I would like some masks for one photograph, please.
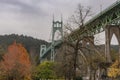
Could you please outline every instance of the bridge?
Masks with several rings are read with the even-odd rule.
[[[54,61],[55,53],[56,55],[55,48],[57,47],[62,43],[63,35],[63,22],[61,17],[61,21],[55,21],[53,16],[53,20],[52,31],[52,40],[51,44],[47,49],[46,45],[41,45],[40,56],[40,61],[43,61],[47,59],[47,60],[51,60]],[[54,37],[55,39],[55,35],[56,31],[58,31],[62,34],[59,35],[61,35],[61,39],[59,40],[55,40]],[[50,57],[45,57],[48,56]]]
[[[79,39],[83,39],[83,42],[85,37],[87,37],[88,38],[95,35],[96,34],[100,33],[104,31],[105,31],[105,40],[106,38],[105,45],[105,56],[107,61],[110,62],[111,62],[110,49],[110,45],[111,39],[114,33],[118,41],[119,45],[120,46],[120,1],[116,1],[116,2],[111,5],[111,6],[107,8],[103,11],[101,12],[97,15],[91,19],[87,22],[85,23],[84,27],[80,28],[79,28],[75,30],[71,33],[68,35],[67,39],[72,42],[76,41],[79,37]],[[45,59],[45,55],[46,56],[49,54],[51,54],[51,60],[55,61],[54,60],[55,52],[54,53],[55,49],[56,46],[61,44],[62,42],[62,37],[61,40],[55,42],[53,36],[54,38],[54,34],[56,30],[59,30],[61,33],[63,37],[63,32],[62,34],[63,30],[62,32],[63,23],[62,21],[58,22],[60,21],[53,21],[53,30],[52,41],[51,46],[50,46],[46,49],[45,45],[43,46],[42,44],[41,49],[40,58],[41,60]],[[120,53],[120,47],[119,48],[119,55]],[[82,43],[85,44],[86,44],[86,42]],[[54,26],[57,25],[59,26]]]

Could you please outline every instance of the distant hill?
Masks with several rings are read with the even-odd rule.
[[[28,36],[13,34],[9,34],[11,35],[0,35],[0,47],[5,48],[3,49],[7,49],[7,47],[15,41],[18,43],[20,43],[27,49],[28,53],[33,53],[33,54],[38,56],[40,51],[40,45],[44,44],[49,45],[49,43],[47,41],[43,40],[36,39]]]
[[[4,52],[8,49],[6,48],[15,41],[18,43],[21,43],[27,50],[31,57],[36,57],[37,59],[38,60],[40,52],[40,45],[44,44],[48,46],[51,44],[49,43],[48,42],[44,40],[36,39],[32,37],[21,35],[13,34],[9,34],[11,35],[0,35],[0,58],[1,60],[1,55],[4,55],[1,53],[6,53]],[[115,51],[113,52],[118,52],[119,49],[117,48],[119,48],[118,45],[111,45],[111,49]],[[96,45],[96,46],[98,49],[99,50],[103,51],[104,54],[105,46],[106,45]]]
[[[110,46],[111,50],[115,50],[113,51],[117,52],[119,51],[119,46],[117,45],[112,45]],[[105,45],[103,43],[102,45],[98,45],[95,47],[99,48],[97,49],[103,51],[104,53],[105,51]],[[101,49],[102,49],[103,50],[101,50]]]

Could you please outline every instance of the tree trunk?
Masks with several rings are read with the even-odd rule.
[[[74,66],[73,71],[73,80],[77,79],[76,78],[76,70],[77,64],[76,66],[77,54],[76,55],[77,51],[75,51],[74,62],[73,68]]]
[[[98,68],[98,80],[100,80],[101,76],[102,69],[100,68]]]
[[[76,74],[77,62],[78,50],[79,50],[78,46],[79,48],[79,40],[77,40],[74,53],[73,56],[73,80],[77,79],[76,78]]]
[[[90,67],[88,67],[88,72],[89,80],[92,80],[92,73]]]
[[[92,80],[97,80],[96,77],[96,70],[94,70],[93,77],[94,79]]]

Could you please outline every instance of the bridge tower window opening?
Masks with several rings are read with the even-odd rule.
[[[61,21],[62,22],[58,21],[53,21],[53,23],[52,27],[53,25],[52,30],[52,42],[53,42],[57,31],[58,33],[58,30],[61,35],[61,39],[63,36],[63,28],[62,30],[63,26],[63,22]]]
[[[51,43],[51,60],[54,61],[54,57],[55,57],[55,48],[54,47],[55,47],[55,42],[59,41],[59,40],[62,40],[63,37],[63,22],[61,17],[61,21],[54,21],[54,18],[53,18],[53,24],[52,24],[52,43]],[[57,40],[57,37],[56,37],[57,34],[59,36]],[[55,37],[56,37],[56,40]],[[58,34],[58,33],[60,33]],[[58,40],[59,39],[59,40]]]
[[[57,41],[61,39],[62,38],[61,34],[62,35],[60,31],[58,30],[56,30],[54,38],[54,41]]]

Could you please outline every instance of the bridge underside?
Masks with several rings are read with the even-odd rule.
[[[79,29],[79,28],[73,31],[68,37],[69,41],[74,41],[79,38],[84,38],[86,36],[92,36],[99,33],[104,31],[107,24],[108,25],[120,25],[120,1],[115,2],[113,5],[112,5],[103,11],[101,12],[97,15],[91,19],[86,23],[85,24],[83,28]]]
[[[113,34],[115,34],[118,40],[119,46],[119,56],[120,54],[120,1],[115,2],[113,5],[112,5],[106,9],[90,20],[84,25],[85,26],[79,29],[74,30],[67,38],[70,42],[73,42],[79,39],[82,39],[82,46],[86,46],[86,45],[89,41],[89,43],[93,48],[94,46],[95,51],[100,54],[100,52],[96,49],[95,48],[94,43],[94,39],[89,37],[95,36],[94,35],[99,33],[105,31],[106,42],[105,45],[105,57],[108,62],[111,62],[110,49],[110,45],[111,39]],[[48,51],[49,52],[50,49],[49,48],[47,52],[46,50],[46,55]]]

